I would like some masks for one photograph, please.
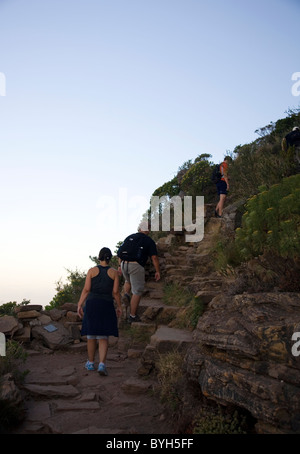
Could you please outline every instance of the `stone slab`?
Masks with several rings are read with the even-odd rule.
[[[171,328],[167,326],[160,325],[157,330],[151,337],[150,346],[156,348],[159,352],[163,353],[171,351],[175,348],[179,351],[184,351],[193,341],[192,332],[175,328]]]

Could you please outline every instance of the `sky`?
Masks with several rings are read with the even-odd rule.
[[[218,162],[238,145],[251,142],[258,137],[255,130],[286,116],[286,111],[300,105],[300,63],[299,32],[300,0],[138,0],[0,0],[0,305],[10,301],[30,300],[32,304],[48,305],[56,293],[56,282],[65,280],[69,270],[87,271],[93,264],[88,256],[96,256],[104,245],[114,252],[117,243],[135,231],[155,189],[174,177],[182,163],[208,152],[213,162]]]

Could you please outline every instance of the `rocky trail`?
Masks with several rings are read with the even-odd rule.
[[[31,371],[26,378],[23,391],[27,394],[25,404],[27,411],[26,421],[13,433],[25,434],[32,433],[72,434],[122,434],[169,433],[172,429],[164,417],[163,410],[155,393],[156,381],[138,378],[137,373],[138,360],[134,356],[131,358],[119,352],[116,348],[111,348],[107,363],[109,375],[104,377],[99,375],[97,371],[88,371],[83,367],[87,357],[85,352],[57,352],[51,355],[35,354],[29,356],[25,366]]]
[[[130,325],[121,323],[119,339],[111,339],[107,364],[109,376],[99,376],[96,371],[88,372],[84,367],[87,358],[86,344],[81,337],[76,313],[70,305],[44,313],[24,307],[16,317],[1,317],[0,331],[24,342],[28,339],[28,358],[23,368],[30,371],[21,390],[27,411],[25,420],[14,433],[87,434],[164,434],[185,433],[193,422],[197,411],[202,409],[204,403],[219,405],[228,412],[237,411],[247,418],[249,433],[272,434],[300,433],[300,367],[296,336],[300,331],[300,292],[280,291],[270,283],[268,290],[264,290],[264,261],[256,259],[234,271],[230,268],[224,273],[217,272],[213,262],[212,251],[221,229],[232,233],[237,212],[237,204],[224,210],[224,219],[220,220],[213,216],[213,206],[205,206],[205,236],[202,242],[186,243],[184,236],[175,232],[158,240],[158,247],[163,280],[157,283],[147,279],[147,288],[139,307],[141,322]],[[184,380],[180,382],[181,420],[176,422],[161,404],[159,396],[160,385],[157,374],[158,364],[163,355],[174,351],[180,353],[184,364]],[[166,284],[186,288],[203,303],[203,313],[197,320],[197,325],[193,330],[179,328],[185,308],[175,306],[176,294],[166,306],[163,297]],[[49,323],[58,329],[52,333],[46,333],[45,328]],[[20,322],[24,325],[20,333]]]
[[[52,351],[46,348],[41,351],[27,349],[28,356],[22,368],[28,371],[21,391],[23,395],[26,411],[25,421],[13,432],[20,434],[40,433],[63,434],[162,434],[172,433],[172,423],[166,418],[158,393],[158,383],[154,374],[138,373],[141,366],[141,358],[147,343],[142,340],[133,341],[128,332],[129,328],[123,320],[120,330],[120,337],[111,339],[107,361],[108,376],[100,376],[97,371],[87,371],[84,366],[87,359],[86,342],[70,345],[61,350]],[[139,322],[132,324],[130,329],[151,335],[156,331],[156,324]],[[162,306],[157,297],[162,295],[155,288],[155,299],[145,298],[141,304],[141,312],[152,307]],[[96,355],[95,363],[96,369],[98,364]],[[155,338],[154,342],[161,342]]]

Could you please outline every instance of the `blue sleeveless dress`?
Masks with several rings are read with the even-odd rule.
[[[109,266],[105,267],[98,265],[99,274],[92,279],[91,290],[87,297],[84,309],[84,315],[82,324],[81,335],[110,336],[118,337],[118,323],[112,295],[113,286],[114,282],[107,273],[110,267]]]

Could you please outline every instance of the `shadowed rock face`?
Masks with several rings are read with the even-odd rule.
[[[300,432],[300,359],[292,354],[293,343],[292,338],[294,332],[300,331],[300,293],[259,293],[237,295],[231,298],[221,295],[213,299],[204,315],[200,318],[194,334],[195,343],[188,354],[187,363],[192,378],[198,382],[204,395],[224,404],[235,404],[248,410],[255,418],[269,424],[281,431]]]

